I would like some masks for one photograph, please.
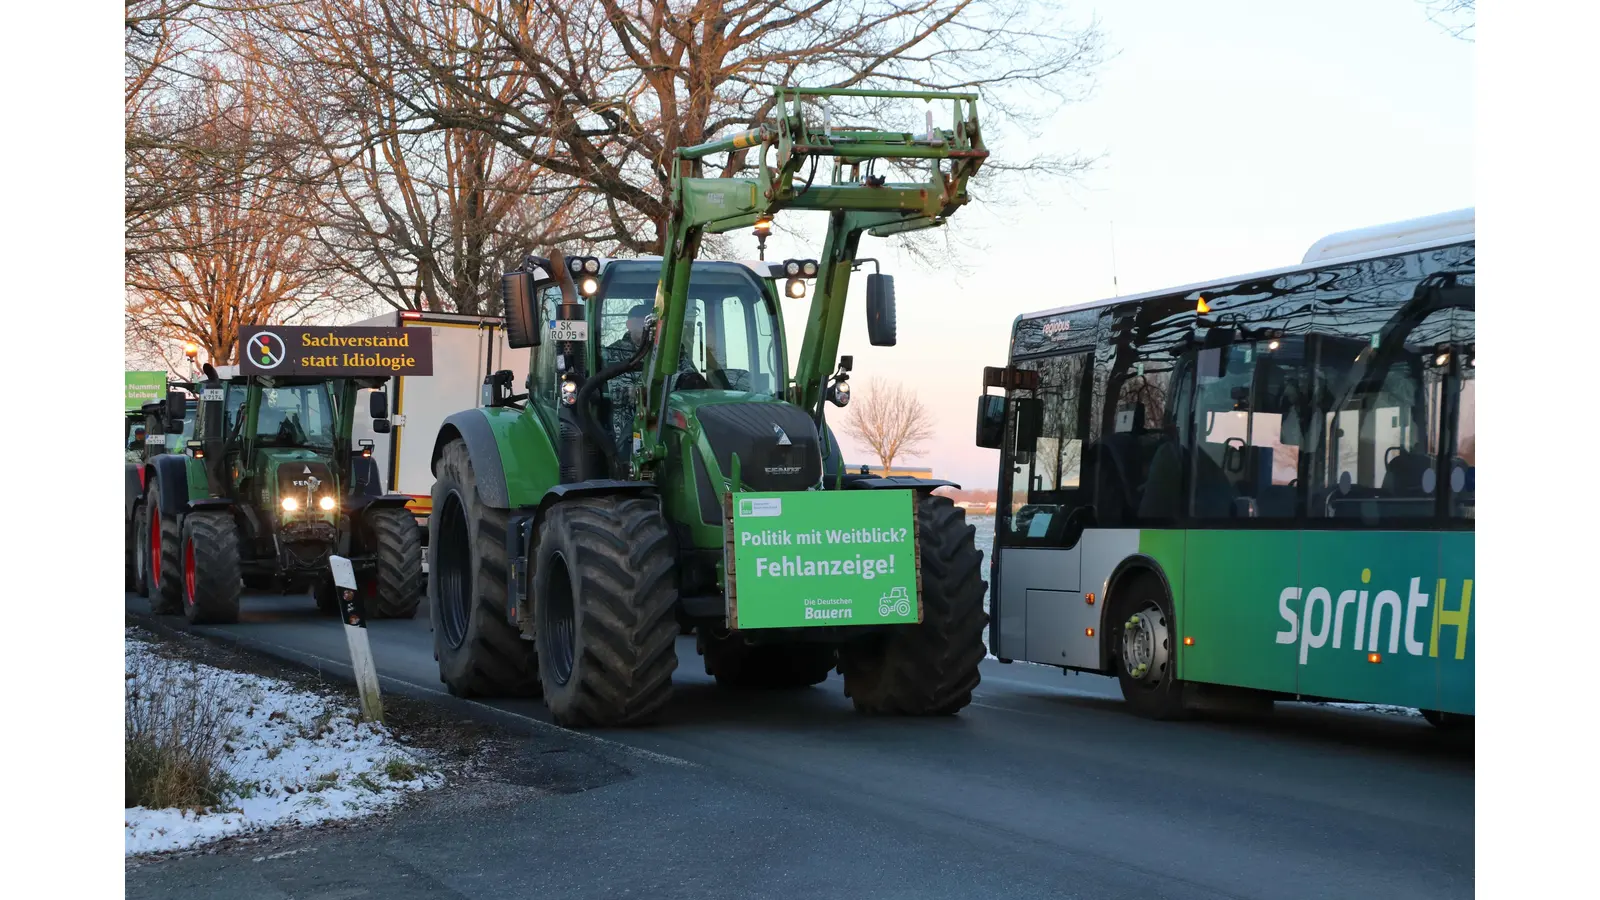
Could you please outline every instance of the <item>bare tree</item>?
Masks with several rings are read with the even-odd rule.
[[[552,183],[591,196],[606,228],[591,238],[630,253],[658,253],[668,208],[669,162],[677,148],[770,120],[775,85],[983,90],[990,117],[1026,128],[1051,114],[1053,105],[1080,96],[1101,58],[1101,36],[1095,23],[1074,27],[1051,0],[561,0],[459,0],[472,26],[436,14],[436,3],[408,0],[350,12],[343,20],[353,42],[367,28],[394,73],[363,63],[352,69],[371,90],[387,93],[420,128],[474,130],[550,174]],[[998,160],[987,169],[991,177],[1019,169],[1068,176],[1085,164],[1071,154],[1044,153],[1022,160]],[[841,125],[890,113],[895,103],[863,99],[833,103],[833,122]],[[746,149],[701,166],[708,175],[728,177],[747,172],[756,162]],[[924,128],[915,104],[901,103],[907,132]],[[419,80],[439,89],[416,90]]]
[[[470,12],[469,4],[401,0],[379,7],[333,0],[307,0],[296,4],[266,7],[244,18],[250,52],[279,71],[280,105],[292,111],[297,130],[318,163],[312,176],[329,186],[317,215],[316,238],[331,264],[393,306],[478,314],[499,312],[496,273],[512,266],[537,246],[586,239],[583,223],[596,220],[585,196],[524,155],[512,152],[479,129],[437,126],[417,112],[418,107],[447,108],[462,116],[485,117],[527,92],[527,73],[501,70],[493,56],[463,50],[492,40],[485,19]],[[434,58],[425,69],[397,51],[393,31],[408,29],[405,46],[441,34],[437,47],[456,56]],[[490,94],[487,100],[452,92],[430,69],[447,67]]]
[[[887,475],[896,458],[920,456],[925,442],[933,437],[934,427],[932,416],[913,392],[897,382],[881,382],[875,379],[869,382],[861,397],[853,401],[841,430],[880,459],[883,474]]]
[[[231,72],[205,63],[199,88],[184,94],[185,114],[200,123],[188,135],[193,147],[204,151],[175,154],[166,177],[188,186],[182,195],[151,213],[149,231],[129,237],[127,329],[134,342],[172,362],[171,348],[189,340],[197,343],[213,363],[233,361],[239,326],[295,317],[334,296],[308,238],[309,214],[316,202],[311,190],[293,179],[278,177],[293,164],[273,157],[257,138],[278,131],[258,83],[259,73]]]
[[[1475,0],[1421,0],[1428,11],[1428,18],[1452,36],[1470,42],[1474,42],[1475,26]]]

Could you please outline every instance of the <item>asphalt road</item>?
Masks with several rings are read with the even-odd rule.
[[[579,748],[593,776],[585,789],[399,819],[382,827],[379,838],[331,836],[317,853],[258,862],[243,869],[219,855],[129,873],[129,896],[317,897],[633,897],[1180,898],[1424,898],[1473,896],[1474,768],[1471,738],[1446,738],[1419,719],[1285,703],[1269,720],[1152,723],[1125,713],[1113,681],[988,660],[973,704],[953,720],[873,720],[854,714],[837,675],[813,690],[759,694],[723,691],[705,675],[692,638],[680,638],[676,698],[666,721],[652,728],[575,734],[536,724],[527,752],[532,766],[557,744]],[[198,629],[343,675],[348,652],[339,622],[318,616],[308,597],[247,596],[240,625]],[[372,623],[369,636],[386,688],[441,692],[425,610],[413,621]],[[490,703],[506,713],[549,722],[538,700]],[[127,594],[127,609],[144,613],[146,600]]]

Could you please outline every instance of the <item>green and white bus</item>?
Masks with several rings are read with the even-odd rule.
[[[1116,676],[1129,706],[1141,715],[1171,719],[1213,696],[1218,699],[1343,701],[1418,708],[1435,725],[1470,723],[1474,710],[1474,212],[1469,210],[1325,237],[1294,268],[1022,315],[1014,322],[1008,366],[985,369],[976,443],[1001,451],[991,582],[991,652],[1003,662],[1019,661]]]

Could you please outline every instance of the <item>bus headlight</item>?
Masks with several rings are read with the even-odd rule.
[[[298,502],[296,498],[289,496],[282,499],[281,504],[284,511],[289,512],[295,512],[298,508]]]
[[[320,508],[325,511],[332,511],[336,505],[335,499],[330,495],[325,495],[320,499],[319,504]]]

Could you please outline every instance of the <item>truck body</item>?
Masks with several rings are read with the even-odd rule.
[[[373,456],[387,493],[408,495],[408,505],[425,539],[433,484],[432,459],[434,438],[448,414],[481,406],[484,378],[497,371],[511,370],[516,385],[527,378],[528,352],[511,350],[506,340],[503,317],[406,310],[396,310],[352,324],[356,325],[431,329],[435,374],[424,376],[393,376],[385,387],[393,402],[391,433],[374,433],[365,388],[356,399],[353,438],[374,441]]]

